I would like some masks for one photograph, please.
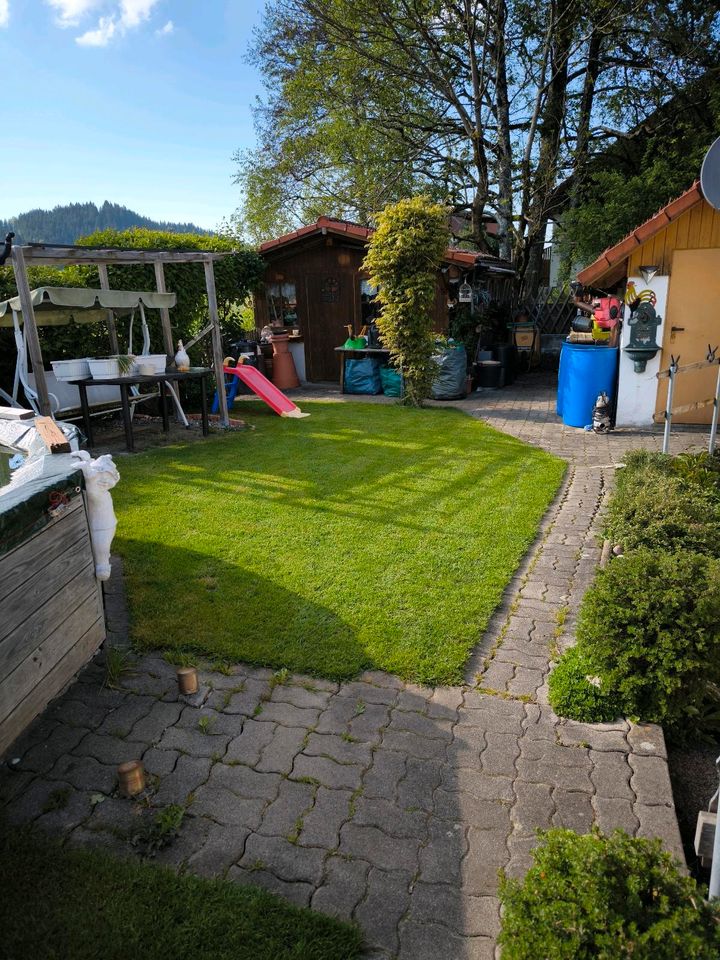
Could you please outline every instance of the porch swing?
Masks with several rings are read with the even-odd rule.
[[[166,356],[150,354],[150,335],[144,308],[167,309],[176,305],[175,293],[145,291],[141,292],[83,288],[41,287],[29,292],[37,326],[58,326],[70,324],[71,315],[76,323],[87,324],[129,315],[128,332],[128,356],[133,354],[133,330],[136,311],[140,316],[142,335],[142,359],[162,364],[164,373]],[[26,326],[23,322],[20,298],[15,297],[0,303],[0,327],[13,327],[17,353],[12,394],[0,388],[0,397],[12,407],[20,407],[19,396],[21,387],[28,403],[37,415],[40,411],[35,373],[29,369]],[[51,405],[51,415],[56,419],[73,420],[81,417],[79,390],[71,381],[88,377],[87,360],[77,360],[75,366],[56,361],[52,371],[43,370]],[[119,386],[95,384],[87,389],[92,416],[121,410]],[[138,404],[158,397],[159,391],[142,392],[138,385],[131,385],[129,398],[132,416]],[[168,381],[166,386],[173,400],[179,420],[187,427],[188,421],[180,402],[176,386]]]

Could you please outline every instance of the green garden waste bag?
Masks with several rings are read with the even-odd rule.
[[[380,368],[380,374],[383,392],[386,396],[395,397],[401,397],[403,394],[403,388],[402,377],[400,373],[396,368],[388,366],[384,366]]]
[[[346,394],[378,394],[382,392],[382,385],[377,360],[368,357],[361,359],[346,359],[344,384]]]

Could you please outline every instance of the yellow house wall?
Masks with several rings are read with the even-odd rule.
[[[670,275],[672,270],[672,255],[675,250],[713,248],[720,247],[720,213],[703,200],[698,204],[688,210],[636,249],[629,258],[627,276],[638,276],[640,265],[655,264],[660,266],[660,274]]]

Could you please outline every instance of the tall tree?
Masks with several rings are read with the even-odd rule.
[[[253,55],[267,82],[267,96],[257,114],[260,145],[257,153],[240,157],[239,180],[246,190],[245,223],[262,233],[320,211],[357,217],[366,223],[385,202],[420,191],[445,202],[469,220],[468,240],[479,249],[495,249],[513,258],[527,292],[537,284],[548,223],[555,215],[556,185],[569,176],[582,183],[588,158],[612,138],[621,137],[717,55],[718,10],[698,0],[366,0],[268,0],[266,22],[256,38]],[[489,214],[498,221],[497,239],[485,232]]]

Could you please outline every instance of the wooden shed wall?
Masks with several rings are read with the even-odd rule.
[[[100,587],[95,575],[87,518],[83,498],[76,497],[64,513],[22,544],[0,558],[0,729],[0,755],[88,660],[105,638],[104,614]]]
[[[627,276],[638,276],[640,265],[653,264],[660,266],[659,274],[670,275],[672,271],[672,255],[675,250],[710,248],[720,247],[720,213],[704,200],[687,211],[637,248],[629,258]]]
[[[265,274],[265,283],[286,282],[295,284],[298,306],[298,325],[304,338],[307,376],[310,381],[339,379],[339,362],[333,348],[341,345],[346,338],[345,324],[352,324],[354,333],[359,333],[362,324],[360,282],[363,275],[362,266],[366,251],[364,246],[351,245],[328,235],[311,238],[283,249],[272,250],[264,255],[268,263]],[[446,334],[448,321],[447,290],[442,274],[438,274],[434,310],[434,330]],[[340,281],[338,303],[321,303],[319,295],[319,284],[326,277],[336,277]],[[270,322],[268,305],[264,290],[256,294],[255,323],[260,328]]]

